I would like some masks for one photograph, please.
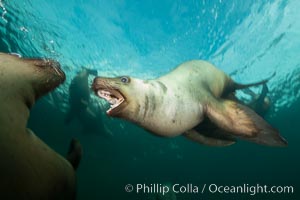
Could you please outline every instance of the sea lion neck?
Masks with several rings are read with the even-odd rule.
[[[35,95],[33,91],[33,88],[25,84],[23,84],[21,88],[18,88],[18,90],[2,90],[1,94],[0,95],[0,103],[1,101],[0,108],[1,111],[0,116],[0,125],[2,128],[6,128],[9,130],[0,130],[4,133],[8,133],[12,131],[10,127],[14,127],[14,129],[19,129],[19,131],[25,131],[26,129],[27,122],[29,117],[29,111],[35,102]],[[7,83],[6,81],[6,87],[11,88],[13,87],[13,84],[9,85],[8,81]],[[0,83],[2,86],[5,82],[0,81]]]
[[[160,109],[161,106],[164,106],[164,100],[163,96],[168,94],[167,93],[167,89],[168,90],[165,84],[155,79],[156,80],[146,80],[141,83],[140,83],[138,87],[135,87],[135,89],[139,95],[139,97],[138,98],[132,97],[130,99],[134,98],[134,100],[129,100],[134,105],[129,106],[135,109],[132,109],[130,113],[125,113],[130,121],[133,121],[137,123],[142,124],[144,123],[146,119],[152,118],[152,117],[156,111]]]
[[[26,130],[27,120],[28,122],[30,107],[28,106],[32,106],[34,102],[33,98],[35,97],[32,95],[31,99],[26,99],[21,95],[17,93],[13,95],[1,95],[0,100],[2,102],[0,105],[1,114],[0,115],[0,125],[2,128],[7,130],[2,130],[3,134],[12,132],[12,131],[16,133],[16,129],[19,129],[20,134],[21,133]]]

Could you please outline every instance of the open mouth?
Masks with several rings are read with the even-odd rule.
[[[109,110],[108,110],[105,112],[109,115],[112,115],[113,111],[115,111],[124,101],[125,100],[122,94],[117,90],[104,89],[100,89],[96,92],[99,97],[105,99],[108,103],[109,101],[110,106]]]

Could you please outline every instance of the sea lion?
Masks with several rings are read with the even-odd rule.
[[[1,90],[0,99],[0,157],[1,161],[0,170],[0,199],[21,199],[26,200],[39,199],[43,200],[64,199],[75,199],[76,189],[76,184],[75,169],[78,167],[82,153],[81,144],[75,139],[71,141],[67,160],[57,153],[35,135],[30,129],[26,128],[30,110],[37,99],[55,88],[65,80],[65,74],[59,67],[59,63],[46,59],[27,59],[12,55],[0,53],[0,86]]]
[[[88,106],[90,102],[90,88],[88,82],[89,73],[88,70],[84,69],[78,73],[73,79],[69,87],[69,106],[70,106],[69,110],[65,119],[65,123],[68,124],[75,118],[73,117],[80,117],[82,112],[87,112]]]
[[[124,76],[115,78],[95,77],[92,87],[96,95],[107,100],[111,104],[111,108],[107,112],[108,115],[115,117],[123,118],[138,124],[153,133],[160,136],[169,137],[177,136],[182,134],[188,138],[203,144],[215,146],[226,146],[235,143],[236,138],[239,138],[270,146],[286,146],[287,142],[279,135],[278,131],[271,127],[268,123],[249,108],[230,99],[235,90],[258,85],[267,82],[267,80],[245,85],[236,83],[226,74],[208,62],[200,60],[192,60],[182,64],[169,73],[154,80],[143,80]]]
[[[89,81],[88,80],[90,75],[97,76],[97,71],[92,69],[83,68],[80,72],[78,72],[74,78],[73,78],[69,87],[69,109],[67,113],[64,121],[67,125],[71,123],[74,119],[78,119],[79,122],[82,126],[82,131],[84,134],[93,133],[102,133],[103,136],[107,136],[103,122],[99,112],[95,112],[95,110],[91,102],[91,89],[89,85]]]

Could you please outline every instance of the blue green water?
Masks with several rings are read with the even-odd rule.
[[[71,0],[67,1],[23,0],[0,0],[0,52],[17,52],[25,57],[49,57],[59,61],[67,75],[67,81],[53,93],[41,99],[33,109],[29,125],[45,142],[60,153],[65,154],[69,140],[73,137],[79,138],[83,145],[84,155],[78,174],[78,199],[147,199],[146,195],[124,192],[125,184],[170,182],[184,184],[191,183],[200,185],[213,183],[231,185],[251,184],[286,185],[294,185],[296,194],[273,194],[258,196],[241,195],[191,194],[179,194],[176,199],[295,199],[300,187],[299,128],[300,100],[300,14],[298,10],[300,1],[296,0],[201,0],[162,0],[146,1],[128,0]],[[98,134],[83,134],[79,122],[66,126],[62,123],[68,107],[68,88],[72,79],[83,66],[97,70],[99,75],[104,76],[129,75],[141,78],[153,78],[166,73],[182,62],[191,59],[203,59],[211,62],[230,75],[238,82],[247,83],[263,79],[276,72],[275,76],[268,83],[272,106],[266,118],[289,142],[288,148],[272,148],[241,141],[231,147],[223,148],[215,148],[198,145],[180,137],[172,139],[157,138],[131,123],[107,117],[105,113],[107,105],[92,95],[93,104],[98,107],[106,131],[114,135],[109,137]]]

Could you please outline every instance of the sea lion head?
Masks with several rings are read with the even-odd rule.
[[[0,71],[1,81],[2,87],[10,88],[6,95],[12,97],[12,96],[24,98],[26,103],[30,108],[32,106],[36,99],[49,92],[55,88],[59,85],[65,80],[65,76],[64,72],[60,69],[60,65],[58,62],[48,59],[26,58],[21,58],[20,56],[2,53],[0,53]]]
[[[143,81],[126,76],[122,76],[120,77],[112,78],[100,77],[96,77],[93,83],[92,88],[97,96],[104,99],[110,103],[110,109],[106,111],[109,116],[122,117],[123,114],[130,115],[136,113],[139,107],[139,103],[138,98],[143,91],[143,85],[144,87]]]

